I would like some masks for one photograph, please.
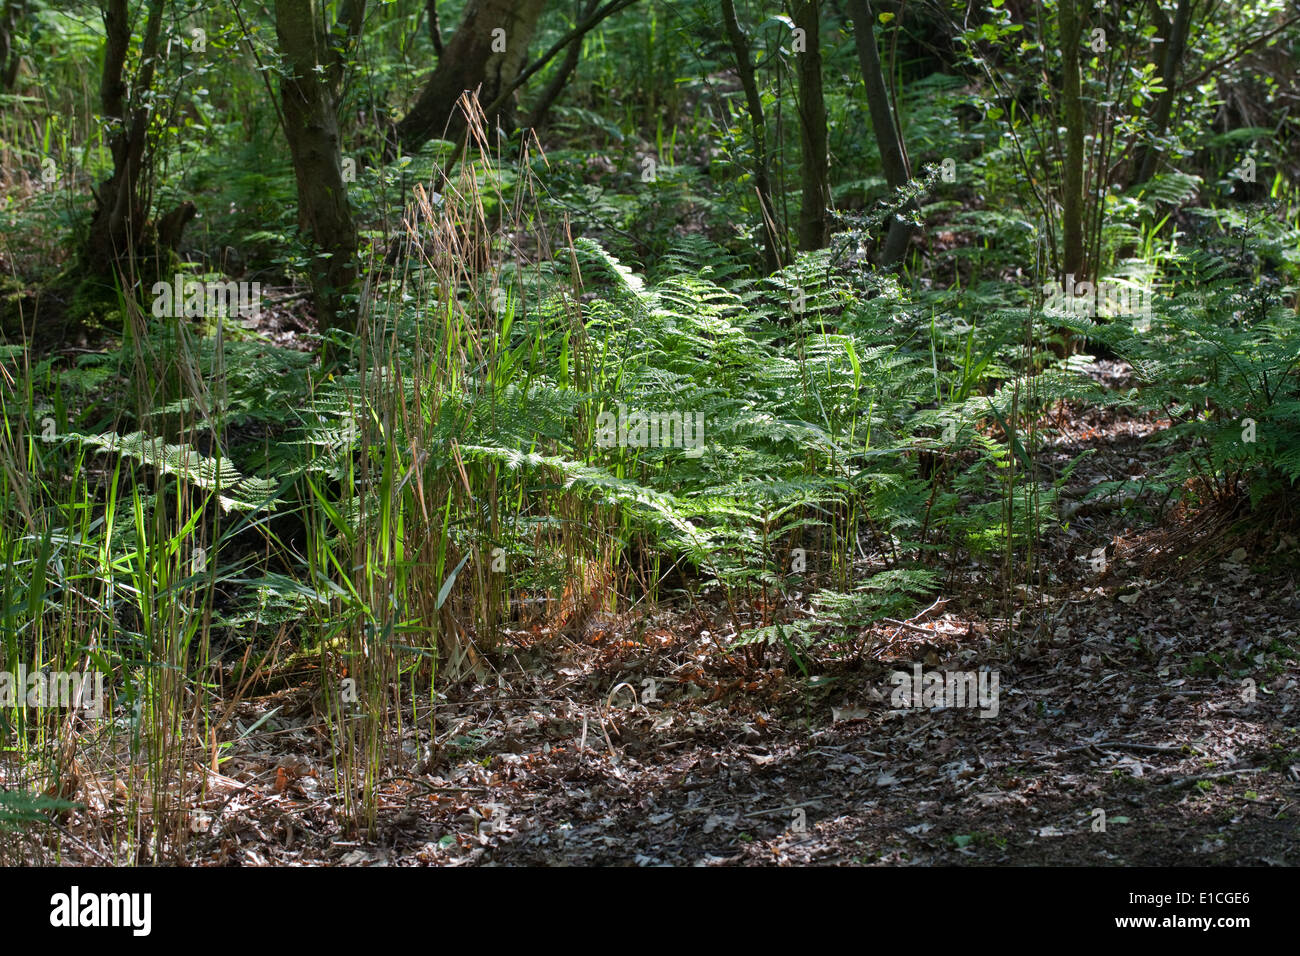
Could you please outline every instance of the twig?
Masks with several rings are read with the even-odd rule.
[[[420,788],[424,792],[491,792],[493,788],[481,786],[458,786],[454,785],[444,786],[433,786],[418,778],[407,775],[394,775],[379,780],[377,786],[395,782],[409,782]]]
[[[764,810],[753,811],[742,815],[742,819],[756,816],[777,814],[804,807],[811,806],[819,806],[822,800],[829,799],[830,794],[818,796],[800,803],[794,804],[787,806]]]
[[[926,609],[908,619],[908,622],[919,622],[937,608],[944,606],[948,603],[949,599],[940,597]]]
[[[1221,778],[1241,774],[1251,774],[1265,771],[1269,768],[1258,767],[1219,771],[1208,773],[1197,774],[1169,782],[1162,785],[1163,787],[1174,789],[1196,784],[1202,780]]]
[[[1053,752],[1059,754],[1080,752],[1092,749],[1102,750],[1107,749],[1123,749],[1141,752],[1162,753],[1180,753],[1185,745],[1172,746],[1168,745],[1154,745],[1122,741],[1105,741],[1086,744]]]
[[[49,820],[50,824],[56,829],[72,840],[77,843],[84,849],[95,856],[106,865],[113,866],[113,862],[85,841],[75,835],[55,820]]]
[[[909,622],[886,618],[880,618],[885,623],[900,628],[904,628],[916,632],[922,633],[932,637],[939,636],[939,632]]]

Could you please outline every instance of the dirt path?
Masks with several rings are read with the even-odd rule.
[[[1300,738],[1297,734],[1297,663],[1283,654],[1300,632],[1300,602],[1290,576],[1254,573],[1242,570],[1161,585],[1126,603],[1132,584],[1121,579],[1065,608],[1048,639],[1000,660],[991,641],[953,610],[931,624],[934,640],[914,630],[888,647],[896,664],[829,668],[813,687],[780,674],[745,683],[726,671],[709,639],[658,628],[646,632],[656,651],[609,634],[580,649],[546,652],[494,698],[484,687],[464,687],[441,716],[446,742],[432,772],[385,783],[378,841],[340,840],[307,776],[298,774],[281,792],[266,791],[220,825],[224,862],[325,861],[353,864],[580,864],[673,865],[834,863],[1191,864],[1300,864]],[[938,647],[945,667],[975,658],[999,670],[1000,712],[986,720],[970,709],[892,709],[885,667],[901,666]],[[605,707],[612,687],[625,682],[639,688],[656,677],[656,700],[634,707],[626,687]],[[298,842],[284,844],[285,815],[297,821]],[[1255,674],[1255,700],[1251,697],[1240,673]]]

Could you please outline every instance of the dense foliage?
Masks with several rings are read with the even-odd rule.
[[[492,3],[308,3],[321,43],[321,98],[337,126],[343,211],[355,226],[355,277],[333,268],[351,253],[311,226],[320,204],[282,108],[296,56],[273,12],[249,3],[4,0],[0,151],[0,417],[0,667],[104,672],[114,719],[73,733],[63,714],[11,705],[0,714],[9,755],[0,827],[61,809],[54,780],[70,758],[125,761],[136,809],[153,823],[132,837],[166,855],[185,838],[157,783],[219,761],[230,701],[297,661],[314,661],[335,740],[337,784],[360,825],[374,822],[373,782],[389,762],[393,728],[432,725],[444,682],[489,674],[509,627],[536,620],[571,629],[590,616],[715,602],[726,611],[719,650],[744,671],[781,666],[811,676],[824,660],[858,652],[872,622],[905,617],[958,580],[979,590],[1014,642],[1041,535],[1071,521],[1064,497],[1075,462],[1048,461],[1063,407],[1121,407],[1157,423],[1166,466],[1154,485],[1117,476],[1088,494],[1141,496],[1151,507],[1220,508],[1251,521],[1289,520],[1300,470],[1300,201],[1296,163],[1300,22],[1285,2],[808,3],[734,6],[747,57],[739,63],[716,2],[640,0],[590,24],[596,4],[543,4],[523,53],[559,50],[511,94],[513,127],[488,86],[447,126],[417,144],[406,125],[428,73],[458,56],[454,28]],[[876,51],[908,178],[894,183],[862,56],[863,37]],[[187,281],[257,283],[261,312],[183,307]],[[123,113],[111,116],[99,83],[111,54],[113,10],[128,14]],[[125,247],[105,248],[104,200],[113,189],[137,196],[144,216]],[[825,121],[809,116],[808,48],[819,51]],[[1105,388],[1097,360],[1131,364],[1132,387]],[[158,283],[176,283],[174,305],[159,309]],[[139,168],[123,174],[122,152],[139,145]],[[817,132],[830,160],[818,183]]]

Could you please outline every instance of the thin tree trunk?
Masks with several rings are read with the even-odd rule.
[[[766,128],[761,96],[756,82],[754,67],[751,61],[749,40],[740,25],[733,0],[722,0],[723,17],[735,59],[738,73],[745,95],[750,120],[754,165],[755,185],[759,200],[764,240],[764,268],[769,275],[778,269],[780,244],[776,231],[775,215],[771,197],[770,171],[766,140]]]
[[[493,104],[524,68],[528,48],[546,0],[469,0],[461,24],[446,44],[438,63],[411,109],[396,126],[395,135],[403,149],[413,152],[430,139],[460,131],[464,120],[457,115],[456,107],[462,92],[478,89],[481,103]],[[515,125],[513,98],[509,98],[488,120],[491,125],[511,130]]]
[[[436,56],[441,59],[444,47],[439,16],[437,8],[437,0],[427,0],[426,8],[428,21],[428,28],[431,42]]]
[[[1084,280],[1086,271],[1084,247],[1084,118],[1080,71],[1080,48],[1082,40],[1082,24],[1078,15],[1077,0],[1059,0],[1059,19],[1062,65],[1062,100],[1066,130],[1064,166],[1062,175],[1063,243],[1062,277],[1073,275],[1076,282]]]
[[[803,31],[807,49],[797,53],[797,72],[799,83],[799,112],[802,153],[801,174],[801,203],[798,226],[799,249],[806,251],[825,247],[829,231],[827,211],[830,205],[827,117],[823,93],[820,47],[820,0],[796,0],[794,16],[795,27]]]
[[[140,249],[147,213],[147,183],[143,174],[147,155],[147,133],[151,114],[149,92],[155,75],[164,0],[151,0],[140,51],[140,68],[129,88],[124,75],[131,37],[127,0],[108,0],[102,10],[105,29],[105,56],[100,88],[102,116],[114,122],[115,130],[109,139],[114,168],[110,178],[100,185],[85,248],[85,260],[93,274],[110,276],[116,267]]]
[[[565,57],[558,70],[548,82],[524,121],[523,126],[534,129],[540,128],[560,94],[577,68],[580,61],[583,44],[583,36],[579,36],[571,40],[566,49]],[[601,0],[590,0],[585,10],[579,13],[579,22],[585,21],[595,13]]]
[[[849,0],[850,15],[854,23],[854,36],[875,137],[887,184],[894,190],[904,187],[911,178],[906,153],[896,125],[874,35],[875,18],[869,0]],[[913,224],[895,215],[889,223],[882,260],[883,265],[891,266],[900,261],[906,253],[910,240],[916,229]],[[916,210],[914,202],[909,208]]]
[[[513,102],[516,91],[572,42],[577,42],[606,18],[639,1],[635,0],[607,0],[606,3],[554,43],[549,49],[524,70],[520,71],[512,81],[504,86],[493,101],[483,107],[480,100],[478,110],[483,117],[497,115],[509,103]],[[457,147],[436,178],[436,189],[442,189],[450,172],[459,161],[470,141],[470,135],[458,137]],[[395,148],[395,144],[390,138],[388,150]]]
[[[1172,115],[1172,110],[1176,94],[1176,80],[1185,49],[1190,27],[1193,0],[1181,0],[1166,35],[1163,66],[1161,74],[1164,91],[1157,95],[1152,118],[1151,140],[1159,139],[1167,131]],[[1144,148],[1135,165],[1134,185],[1146,182],[1154,176],[1160,161],[1160,151],[1151,143]]]
[[[299,225],[313,244],[311,279],[314,303],[320,328],[355,329],[355,311],[345,303],[357,277],[357,232],[348,201],[343,175],[338,118],[338,99],[348,42],[359,33],[364,11],[362,0],[346,3],[339,15],[345,31],[344,39],[325,35],[314,0],[275,0],[276,30],[287,70],[280,89],[286,136],[289,142],[297,185]]]
[[[20,20],[27,15],[27,0],[6,0],[0,12],[0,90],[12,90],[15,86],[21,58],[14,48],[13,40]]]
[[[516,91],[561,51],[580,41],[593,29],[610,16],[640,1],[638,0],[608,0],[605,4],[591,12],[578,24],[560,38],[544,53],[523,70],[518,73],[512,82],[504,86],[497,96],[482,112],[486,115],[491,115],[500,111],[512,98]]]

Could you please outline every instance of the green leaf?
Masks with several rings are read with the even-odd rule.
[[[992,414],[1008,438],[1017,457],[1021,462],[1027,472],[1032,471],[1032,465],[1026,451],[1013,430],[1004,421],[991,401],[988,402]]]
[[[447,598],[458,574],[471,556],[467,553],[456,567],[450,574],[441,587],[436,600],[435,609],[441,609]]]

